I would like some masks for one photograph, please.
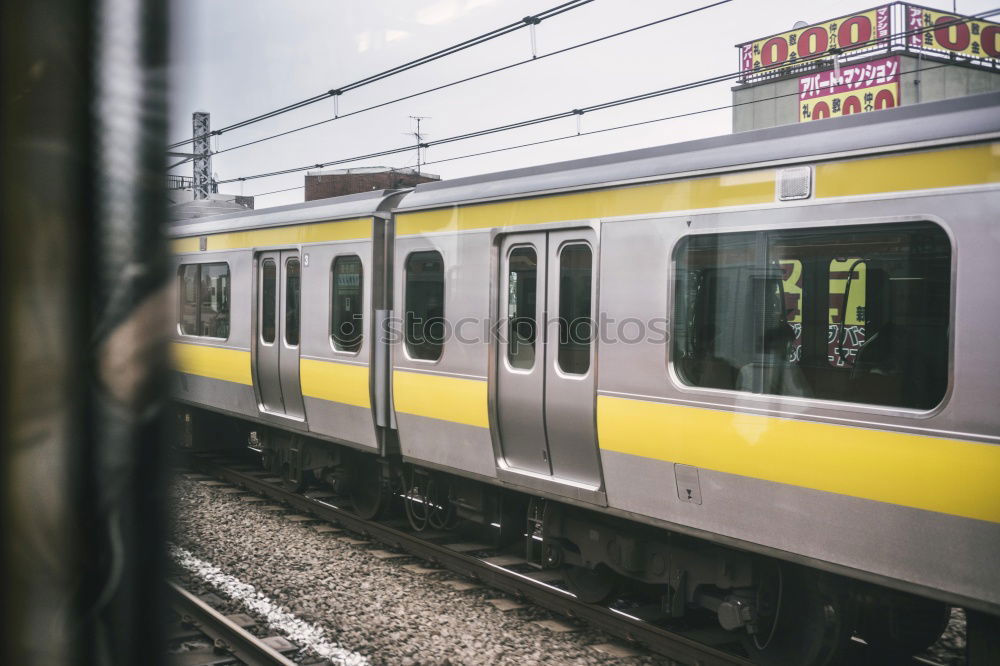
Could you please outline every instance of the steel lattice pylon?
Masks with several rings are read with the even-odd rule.
[[[211,150],[210,145],[210,114],[206,112],[194,112],[193,117],[193,192],[195,200],[207,200],[212,190]]]

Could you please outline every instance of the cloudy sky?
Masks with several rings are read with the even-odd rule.
[[[414,144],[412,116],[424,116],[421,128],[429,141],[566,111],[733,72],[738,68],[736,44],[790,29],[797,20],[813,23],[874,6],[874,2],[735,0],[726,4],[501,72],[213,157],[213,169],[222,180],[371,153]],[[564,0],[171,0],[172,49],[170,141],[191,137],[191,112],[210,111],[213,129],[222,127],[355,81],[562,4]],[[578,133],[577,119],[571,118],[427,149],[425,171],[450,178],[727,133],[731,128],[730,108],[682,118],[463,159],[450,158]],[[532,57],[530,30],[524,29],[340,96],[337,111],[344,114]],[[543,21],[535,30],[537,56],[710,4],[716,0],[599,0]],[[587,114],[578,120],[582,133],[621,125],[724,106],[731,102],[731,80],[685,92]],[[334,103],[331,99],[213,138],[213,149],[221,150],[335,116]],[[221,191],[249,196],[303,185],[303,172],[222,185]],[[408,167],[416,165],[415,151],[342,165]],[[303,201],[302,188],[257,198],[257,208]],[[999,0],[957,0],[959,13],[978,13],[1000,6]],[[922,5],[951,11],[952,1],[923,0]],[[190,176],[190,163],[173,171]]]

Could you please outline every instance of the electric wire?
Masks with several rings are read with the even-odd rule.
[[[719,111],[729,110],[765,101],[770,101],[790,97],[797,97],[800,93],[797,91],[788,93],[742,102],[704,108],[686,112],[628,123],[614,126],[505,146],[497,148],[433,160],[422,161],[423,166],[438,164],[530,147],[631,128]],[[304,189],[304,184],[291,187],[251,194],[247,196],[262,197],[292,191]],[[921,73],[948,66],[946,63],[922,68]],[[407,169],[412,168],[416,165],[406,165],[395,169]]]
[[[557,120],[634,103],[706,86],[740,77],[744,72],[737,71],[661,89],[597,104],[480,130],[419,144],[420,148],[426,148],[550,122]],[[367,154],[269,172],[216,181],[220,184],[277,176],[367,159],[389,156],[413,150],[413,145],[408,145]],[[966,22],[1000,13],[1000,8],[948,24],[950,26],[958,22]],[[936,29],[941,26],[929,26],[918,30],[908,31],[895,36],[903,37]]]
[[[579,108],[465,133],[419,144],[421,148],[427,148],[532,126],[588,113],[594,111],[603,110],[697,88],[731,79],[737,74],[726,74],[679,85]],[[265,178],[332,166],[349,162],[388,156],[414,150],[411,144],[381,151],[302,166],[216,181],[220,184]]]
[[[268,141],[339,120],[452,87],[519,67],[523,65],[555,56],[664,23],[722,5],[730,3],[735,0],[720,0],[716,2],[599,37],[582,42],[531,58],[527,58],[522,60],[419,91],[342,114],[242,143],[213,153],[217,155]],[[178,166],[189,160],[171,166],[171,168]]]
[[[538,24],[543,20],[554,17],[593,2],[593,0],[572,0],[506,25],[432,53],[328,91],[223,127],[212,131],[208,134],[217,136],[223,133],[247,126],[328,99],[429,63],[527,27]],[[167,145],[168,150],[190,143],[200,137],[192,137]]]

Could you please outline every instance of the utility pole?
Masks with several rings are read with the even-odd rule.
[[[423,136],[420,130],[420,125],[422,120],[431,118],[430,117],[412,116],[408,116],[412,119],[416,121],[416,130],[413,134],[416,139],[417,162],[417,166],[416,168],[418,176],[421,171],[421,149],[428,146],[422,142]]]
[[[195,200],[207,200],[212,190],[212,180],[210,134],[210,114],[206,112],[193,112],[193,192]]]

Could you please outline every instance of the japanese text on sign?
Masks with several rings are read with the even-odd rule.
[[[905,14],[908,35],[908,44],[911,48],[956,53],[983,59],[1000,59],[1000,24],[979,20],[974,20],[917,6],[907,5]]]
[[[833,70],[799,78],[799,121],[806,121],[895,107],[899,105],[899,88],[900,58],[896,56],[843,67],[838,79]]]
[[[900,57],[890,57],[842,67],[838,81],[834,69],[799,78],[800,101],[811,99],[817,97],[850,92],[863,88],[899,82],[900,64]]]
[[[834,19],[823,23],[783,33],[767,38],[739,45],[741,62],[740,69],[743,75],[772,68],[790,65],[824,56],[830,49],[835,48],[845,51],[878,46],[886,44],[891,32],[891,18],[890,7],[888,5]]]

